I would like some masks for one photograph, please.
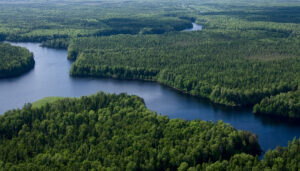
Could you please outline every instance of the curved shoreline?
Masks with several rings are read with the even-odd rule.
[[[260,144],[263,150],[274,149],[277,145],[286,146],[288,141],[290,141],[295,137],[300,137],[300,128],[298,123],[290,122],[286,120],[282,120],[278,121],[268,117],[254,115],[249,108],[247,109],[239,107],[227,107],[222,105],[218,105],[206,99],[195,97],[167,86],[153,81],[141,81],[113,79],[82,78],[70,77],[69,72],[72,62],[67,59],[67,51],[41,47],[35,43],[17,43],[18,46],[26,47],[35,54],[37,65],[33,72],[27,74],[20,78],[4,80],[0,81],[0,88],[6,93],[2,93],[4,97],[9,97],[8,100],[16,100],[20,102],[10,102],[5,99],[7,102],[2,101],[1,106],[7,110],[23,106],[25,102],[33,102],[44,97],[52,96],[77,97],[93,94],[99,91],[103,91],[109,93],[120,93],[125,92],[137,95],[145,100],[146,105],[149,110],[165,115],[171,118],[180,118],[186,120],[202,120],[215,122],[221,120],[230,124],[237,129],[250,131],[258,135]],[[23,89],[15,88],[19,84]],[[16,91],[10,92],[11,87]],[[277,141],[279,137],[280,141]]]
[[[14,55],[9,57],[10,59],[11,57],[13,61],[6,61],[6,65],[9,65],[10,68],[5,67],[1,69],[0,67],[0,79],[11,78],[18,77],[23,75],[30,71],[34,68],[35,64],[34,55],[28,49],[21,47],[17,46],[13,46],[9,43],[4,42],[0,42],[2,44],[5,46],[6,43],[9,47],[10,48],[21,48],[16,52],[20,52],[20,49],[21,51],[26,54],[14,54]],[[14,65],[12,64],[17,60],[18,63]],[[15,59],[15,57],[16,56],[19,58]],[[18,64],[19,62],[19,66]]]

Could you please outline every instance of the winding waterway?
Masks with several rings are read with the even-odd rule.
[[[93,94],[99,91],[114,93],[118,93],[125,92],[129,94],[134,94],[144,98],[147,107],[151,110],[171,118],[181,118],[187,120],[197,119],[211,121],[216,121],[221,120],[232,125],[237,129],[248,130],[254,133],[258,134],[261,147],[265,150],[275,148],[277,145],[286,146],[289,140],[291,140],[295,137],[300,137],[300,124],[282,120],[276,120],[252,114],[251,109],[230,109],[214,105],[206,101],[183,94],[161,85],[157,83],[150,82],[107,79],[79,78],[73,78],[69,76],[69,70],[71,66],[71,62],[67,60],[67,51],[40,47],[38,43],[11,43],[14,45],[25,47],[34,53],[36,64],[34,69],[20,77],[0,80],[0,113],[4,113],[7,110],[21,107],[27,102],[32,102],[48,96],[57,96],[76,97]]]

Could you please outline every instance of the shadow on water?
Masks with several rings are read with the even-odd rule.
[[[215,121],[222,120],[226,123],[230,124],[237,129],[250,131],[258,135],[260,144],[263,150],[272,149],[279,145],[285,146],[295,137],[300,137],[300,123],[292,121],[280,120],[265,116],[254,115],[251,108],[235,108],[214,104],[205,99],[198,98],[176,91],[173,89],[154,82],[150,82],[130,80],[103,79],[87,78],[73,78],[69,76],[69,72],[72,62],[67,60],[67,51],[40,47],[37,43],[11,43],[14,45],[25,47],[34,53],[36,64],[33,70],[20,77],[0,80],[0,114],[10,109],[22,107],[26,102],[33,102],[42,98],[50,96],[78,97],[93,94],[99,91],[110,93],[120,93],[125,92],[129,94],[137,95],[143,98],[148,109],[163,115],[167,115],[171,118],[179,118],[187,120],[192,120],[196,119],[217,122]]]
[[[280,125],[287,126],[296,126],[296,127],[300,125],[300,120],[298,119],[291,119],[282,117],[274,116],[270,116],[264,115],[254,114],[255,117],[259,119],[260,119],[263,124],[266,124],[274,126],[282,126]]]

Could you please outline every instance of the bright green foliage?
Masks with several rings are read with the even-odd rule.
[[[158,115],[146,109],[142,99],[135,96],[98,93],[88,97],[58,99],[37,107],[32,107],[31,104],[26,104],[23,109],[9,111],[0,117],[0,170],[79,170],[105,170],[184,170],[227,171],[253,170],[296,171],[300,170],[300,139],[295,139],[286,147],[278,147],[274,150],[266,152],[263,159],[259,160],[257,155],[260,151],[256,136],[248,132],[236,130],[229,125],[220,121],[215,123],[196,120],[192,121],[186,121],[178,119],[171,120],[164,116]]]
[[[0,78],[4,78],[16,76],[23,74],[23,73],[28,71],[34,67],[35,62],[33,56],[33,54],[26,49],[24,48],[13,46],[7,43],[0,43]]]
[[[32,107],[35,108],[39,108],[49,103],[52,103],[58,101],[56,100],[64,99],[64,97],[46,97],[44,98],[34,102],[33,104],[32,102]]]
[[[271,151],[267,151],[264,157],[264,159],[262,163],[264,168],[269,168],[273,170],[288,171],[295,171],[300,170],[300,139],[295,139],[291,142],[289,142],[288,147],[277,147],[276,150]]]
[[[29,104],[25,105],[23,109],[9,111],[0,117],[0,168],[5,170],[12,169],[32,170],[37,169],[47,170],[52,169],[64,170],[93,169],[133,170],[137,169],[148,170],[185,169],[206,162],[211,162],[228,159],[235,154],[242,153],[257,155],[260,151],[256,136],[248,132],[236,130],[231,126],[220,121],[216,123],[201,121],[186,121],[178,119],[171,120],[164,116],[158,115],[146,109],[142,99],[136,96],[129,96],[125,94],[117,95],[111,95],[99,93],[90,97],[68,98],[49,103],[38,108],[34,108]]]
[[[300,139],[295,139],[289,143],[288,147],[278,147],[274,150],[266,152],[263,159],[260,161],[256,158],[248,154],[237,154],[232,157],[229,161],[227,160],[219,161],[212,163],[205,163],[198,167],[198,170],[215,171],[242,171],[240,170],[247,171],[270,171],[268,170],[277,171],[296,171],[300,170]]]

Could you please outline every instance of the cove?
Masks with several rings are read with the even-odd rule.
[[[259,136],[259,142],[263,150],[274,149],[277,145],[285,146],[295,137],[300,138],[300,123],[280,119],[280,120],[264,116],[257,116],[252,113],[251,109],[247,108],[243,109],[239,108],[228,108],[216,105],[204,100],[180,93],[172,89],[153,82],[135,81],[108,79],[82,78],[73,78],[69,76],[69,72],[72,62],[67,60],[67,51],[40,47],[39,43],[10,43],[13,45],[24,47],[33,52],[36,63],[35,68],[29,72],[19,77],[6,79],[0,79],[0,112],[2,115],[5,111],[16,108],[20,108],[26,103],[35,101],[45,97],[52,96],[77,97],[85,95],[90,95],[100,91],[111,93],[118,93],[125,92],[129,94],[134,94],[142,97],[145,101],[147,108],[160,114],[169,116],[171,118],[179,118],[187,120],[197,119],[215,122],[221,120],[232,125],[237,129],[246,130],[251,131]]]
[[[197,23],[192,23],[193,27],[192,25],[192,28],[188,28],[181,31],[197,31],[202,30],[202,25],[196,24]]]

